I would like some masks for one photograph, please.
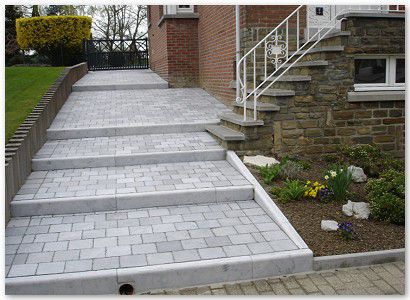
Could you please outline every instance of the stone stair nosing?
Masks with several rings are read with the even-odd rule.
[[[98,91],[121,90],[130,90],[153,89],[167,89],[169,88],[168,83],[144,83],[142,84],[114,84],[84,85],[75,85],[72,87],[72,91],[74,92],[89,91]]]
[[[322,41],[325,40],[336,37],[349,36],[351,35],[351,32],[349,31],[343,31],[337,30],[339,31],[335,31],[331,32],[328,34],[323,38],[321,38]],[[310,42],[314,42],[318,40],[319,37],[317,36],[310,41]],[[307,42],[307,39],[305,38],[300,41],[301,45],[302,44]]]
[[[121,210],[181,205],[212,203],[219,203],[233,201],[253,200],[253,186],[249,184],[238,186],[225,186],[209,188],[203,188],[146,192],[122,194],[116,194],[96,196],[73,197],[11,201],[11,214],[15,217],[23,217],[43,215],[54,215],[80,213],[97,212],[116,210]]]
[[[178,123],[160,124],[128,126],[108,127],[75,128],[67,128],[61,129],[49,128],[47,131],[47,139],[51,140],[72,139],[77,138],[100,137],[108,137],[126,135],[158,134],[165,133],[175,133],[194,132],[205,131],[205,127],[209,125],[214,125],[219,123],[219,119],[214,119],[212,120],[206,120],[189,123]]]
[[[307,67],[324,67],[329,65],[329,62],[325,60],[315,60],[313,61],[307,61],[297,62],[291,66],[291,63],[284,64],[282,67],[282,68],[286,68],[290,66],[292,67],[290,68]]]
[[[311,81],[311,76],[309,75],[283,75],[275,82],[307,82]],[[273,81],[277,78],[276,76],[270,77],[272,78],[266,79],[269,77],[261,76],[260,75],[260,80],[264,80],[267,79],[267,81]]]
[[[249,117],[245,120],[244,121],[243,115],[241,115],[233,113],[225,113],[227,114],[223,114],[219,115],[220,119],[224,121],[228,122],[244,127],[263,126],[265,121],[261,120],[253,120],[253,118]]]
[[[293,51],[289,52],[289,55],[293,55],[294,54],[298,56],[299,55],[305,54],[309,54],[325,52],[340,52],[344,50],[344,46],[318,46],[320,47],[315,47],[309,50],[303,50],[296,53],[296,51]]]
[[[280,89],[270,88],[268,89],[259,95],[268,96],[280,96],[284,97],[289,96],[293,96],[295,95],[295,91],[286,89]],[[230,86],[232,89],[236,89],[236,85],[235,81],[231,81]],[[247,89],[247,93],[249,94],[253,92],[253,89]],[[282,80],[285,81],[292,81],[290,80]],[[289,76],[293,76],[295,75],[291,75]]]
[[[244,141],[246,136],[242,133],[220,125],[211,125],[206,127],[206,130],[211,133],[211,134],[224,141]]]
[[[41,171],[63,169],[84,168],[89,167],[93,168],[98,167],[110,167],[151,164],[173,162],[184,162],[222,160],[225,156],[225,150],[221,148],[222,149],[207,149],[201,150],[179,151],[131,154],[115,155],[78,156],[61,158],[48,158],[32,159],[32,171]]]
[[[258,101],[256,105],[256,110],[262,112],[276,112],[280,111],[280,106],[279,106],[275,104],[262,102]],[[246,102],[246,108],[250,110],[254,110],[254,101],[252,100]],[[234,105],[232,106],[243,108],[245,104],[241,103],[237,103],[235,100],[232,104]]]

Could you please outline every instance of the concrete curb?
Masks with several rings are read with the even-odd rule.
[[[348,254],[317,257],[313,258],[313,267],[314,271],[352,267],[371,265],[384,263],[396,261],[405,261],[405,248],[400,248],[402,249],[397,249],[357,253]]]
[[[154,134],[179,133],[206,131],[206,126],[219,124],[220,120],[218,118],[213,120],[205,120],[201,122],[191,123],[164,124],[132,126],[116,127],[107,127],[85,128],[52,129],[47,129],[47,140],[67,139],[82,138],[98,137],[102,136],[107,137],[114,136],[131,135]]]
[[[259,183],[250,172],[242,162],[238,156],[232,151],[227,151],[227,161],[250,182],[251,182],[254,187],[255,191],[255,200],[265,211],[280,227],[289,237],[300,249],[309,249],[307,245],[300,236],[285,216],[280,210],[274,202]]]
[[[42,171],[60,169],[85,168],[96,167],[109,167],[133,165],[140,165],[164,163],[191,162],[198,161],[225,160],[225,149],[211,149],[209,150],[175,151],[171,152],[141,153],[126,155],[100,155],[76,157],[51,158],[33,159],[32,162],[32,167],[33,171]]]
[[[132,209],[160,206],[212,203],[232,201],[251,200],[254,199],[253,185],[244,185],[242,186],[233,186],[210,188],[180,190],[164,191],[148,192],[128,194],[118,194],[98,196],[60,198],[41,199],[31,200],[20,200],[11,202],[11,212],[13,216],[18,217],[40,215],[60,214],[81,213],[102,211]]]
[[[62,274],[20,277],[5,279],[5,294],[30,294],[34,295],[47,294],[61,295],[66,294],[112,294],[117,293],[120,286],[125,283],[131,284],[135,291],[139,293],[154,289],[165,288],[179,288],[190,286],[201,285],[231,281],[247,280],[284,275],[291,273],[299,273],[308,271],[312,268],[306,257],[312,254],[309,249],[285,251],[279,253],[242,256],[227,258],[158,265],[153,266],[113,269],[101,271],[93,271]]]

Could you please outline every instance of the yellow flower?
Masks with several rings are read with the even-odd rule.
[[[325,180],[328,180],[330,178],[328,177],[330,176],[326,175],[324,177]]]

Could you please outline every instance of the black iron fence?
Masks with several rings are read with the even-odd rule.
[[[148,42],[146,38],[144,39],[132,39],[110,40],[99,39],[93,40],[88,40],[84,41],[84,48],[89,70],[109,70],[132,69],[148,69]]]

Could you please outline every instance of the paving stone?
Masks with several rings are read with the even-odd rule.
[[[67,261],[65,265],[65,272],[79,272],[88,271],[92,270],[92,260],[90,259],[86,260],[81,260]]]
[[[132,267],[143,266],[147,265],[147,263],[146,256],[142,254],[138,255],[133,255],[121,256],[120,259],[120,266],[123,267]]]
[[[52,262],[48,263],[39,263],[38,266],[36,274],[38,275],[53,274],[59,273],[63,273],[65,264],[65,262]]]
[[[171,263],[175,260],[173,260],[172,252],[163,252],[165,253],[161,253],[147,254],[147,260],[149,265],[153,265],[162,264]]]
[[[38,263],[51,262],[53,258],[53,252],[43,252],[39,253],[30,253],[28,256],[27,260],[27,264],[33,264]]]
[[[110,257],[106,258],[97,258],[93,259],[93,270],[111,269],[118,268],[119,266],[119,257]]]
[[[221,247],[214,247],[210,248],[206,248],[198,249],[200,257],[203,259],[212,259],[226,257],[226,255],[224,251]]]
[[[69,250],[65,251],[58,251],[54,252],[54,254],[53,261],[62,261],[75,260],[79,259],[80,255],[80,250]],[[83,250],[81,251],[85,251],[87,250]]]
[[[34,275],[36,272],[38,265],[39,264],[22,264],[20,265],[15,265],[11,266],[10,271],[9,269],[8,277],[30,276]]]

